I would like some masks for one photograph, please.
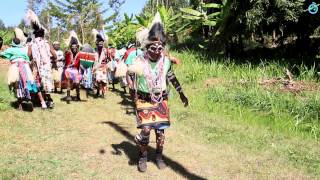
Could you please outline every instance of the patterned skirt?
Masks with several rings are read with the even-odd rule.
[[[47,63],[45,64],[41,64],[39,68],[38,66],[38,75],[40,76],[37,76],[38,80],[43,88],[43,90],[47,93],[51,93],[53,91],[54,87],[54,83],[52,71],[51,67],[51,63]]]
[[[79,84],[82,78],[82,76],[78,69],[73,67],[68,67],[70,68],[66,68],[64,72],[65,78],[68,79],[72,80],[74,84],[75,83],[78,84],[78,82]]]
[[[28,62],[24,61],[20,61],[16,62],[13,62],[9,68],[8,73],[8,84],[12,87],[13,87],[16,92],[16,94],[15,94],[17,98],[25,98],[31,100],[31,93],[37,93],[38,91],[38,86],[34,78]]]
[[[142,128],[147,126],[156,129],[164,129],[169,127],[170,125],[170,120],[169,113],[168,102],[169,101],[165,100],[160,103],[153,103],[139,99],[136,102],[136,114],[137,126],[138,128]]]

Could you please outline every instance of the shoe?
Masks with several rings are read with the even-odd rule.
[[[52,101],[48,101],[47,104],[48,109],[49,108],[53,108],[54,106],[54,102]]]
[[[141,172],[146,172],[147,170],[147,157],[142,157],[139,159],[138,166],[138,170]]]
[[[167,166],[162,158],[157,158],[156,160],[156,164],[159,170],[160,169],[161,170],[166,168]]]
[[[67,90],[67,95],[66,100],[67,104],[70,104],[70,101],[72,101],[72,99],[70,95],[70,90]]]
[[[22,103],[19,103],[18,108],[16,108],[20,111],[23,111]]]
[[[47,106],[45,101],[44,101],[42,102],[41,103],[41,108],[43,109],[47,109]]]

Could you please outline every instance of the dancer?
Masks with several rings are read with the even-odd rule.
[[[95,28],[94,30],[93,28],[92,33],[94,35],[96,44],[95,61],[94,68],[93,66],[93,71],[95,75],[95,80],[97,89],[97,93],[96,96],[104,98],[104,96],[107,90],[108,78],[107,73],[108,70],[107,66],[109,54],[108,49],[104,47],[104,45],[108,40],[103,31],[98,32]]]
[[[54,79],[54,92],[56,93],[59,91],[56,89],[60,88],[60,93],[62,93],[63,92],[61,82],[63,70],[65,64],[65,60],[63,51],[60,48],[60,43],[58,41],[54,41],[56,42],[53,42],[53,47],[55,50],[57,56],[57,60],[56,61],[52,61],[52,67]]]
[[[139,157],[138,170],[144,173],[147,169],[147,150],[149,142],[150,132],[153,128],[155,130],[157,147],[156,150],[156,163],[158,168],[161,169],[167,167],[162,157],[164,142],[164,130],[170,126],[170,122],[168,102],[168,88],[167,79],[170,80],[179,94],[181,99],[186,107],[188,104],[188,100],[184,94],[180,85],[176,77],[173,75],[171,67],[171,62],[168,57],[165,56],[164,50],[166,43],[166,39],[164,30],[159,13],[157,14],[148,33],[144,33],[143,47],[146,49],[143,56],[138,56],[131,66],[128,69],[129,73],[133,73],[136,74],[135,87],[135,97],[136,111],[137,127],[141,129],[140,133],[136,135],[135,140],[139,148]]]
[[[70,50],[65,51],[65,64],[63,76],[62,80],[65,80],[67,84],[67,95],[66,100],[67,104],[70,104],[71,99],[72,101],[71,95],[71,91],[75,86],[76,90],[76,99],[77,101],[81,101],[80,94],[80,82],[82,78],[80,70],[80,59],[78,56],[80,45],[77,35],[75,31],[71,31],[70,34],[68,41],[69,46]]]
[[[51,65],[51,59],[56,60],[56,56],[55,52],[53,48],[44,37],[46,32],[45,28],[41,25],[37,16],[32,10],[28,10],[26,17],[27,24],[32,26],[34,37],[33,41],[29,47],[28,52],[29,57],[34,61],[33,66],[34,66],[33,70],[35,75],[36,81],[40,82],[41,86],[41,89],[45,95],[45,99],[48,103],[49,108],[53,108],[54,104],[50,94],[54,90],[54,85],[52,72]]]
[[[15,95],[18,101],[18,108],[22,111],[22,102],[24,101],[31,102],[31,93],[37,94],[41,102],[42,108],[48,108],[45,102],[39,89],[41,84],[37,84],[34,78],[30,68],[30,61],[29,57],[27,53],[27,49],[23,45],[25,42],[26,37],[24,35],[22,30],[16,27],[14,31],[15,32],[15,36],[12,41],[11,47],[0,53],[0,57],[1,56],[11,61],[11,65],[8,71],[8,84],[10,88],[15,91]],[[31,110],[33,110],[33,105]]]

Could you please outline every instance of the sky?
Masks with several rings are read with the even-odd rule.
[[[24,17],[26,12],[27,6],[27,0],[1,0],[0,15],[0,19],[4,22],[6,26],[17,26]],[[123,17],[123,13],[132,14],[136,14],[140,13],[145,4],[147,0],[126,0],[125,4],[121,7],[120,11]],[[103,0],[107,2],[109,0]]]

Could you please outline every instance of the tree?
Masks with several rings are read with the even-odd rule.
[[[3,21],[0,19],[0,30],[5,30],[6,28],[6,27]]]
[[[103,18],[103,15],[106,10],[101,9],[103,3],[100,3],[96,0],[54,0],[55,3],[51,2],[49,4],[51,15],[57,19],[59,24],[68,30],[73,29],[77,32],[80,38],[82,43],[90,42],[91,38],[91,31],[93,28],[102,29],[107,20]]]
[[[183,8],[189,6],[189,0],[150,0],[149,2],[148,0],[142,11],[144,15],[144,13],[152,14],[155,14],[159,7],[163,7],[167,9],[171,9],[175,12],[179,12],[179,8]]]
[[[113,10],[114,14],[112,15],[110,20],[115,23],[119,21],[120,9],[120,8],[125,2],[125,0],[109,0],[108,4],[111,9]]]
[[[28,9],[30,9],[36,13],[39,14],[40,10],[39,8],[44,2],[45,4],[45,0],[27,0],[27,5]]]

